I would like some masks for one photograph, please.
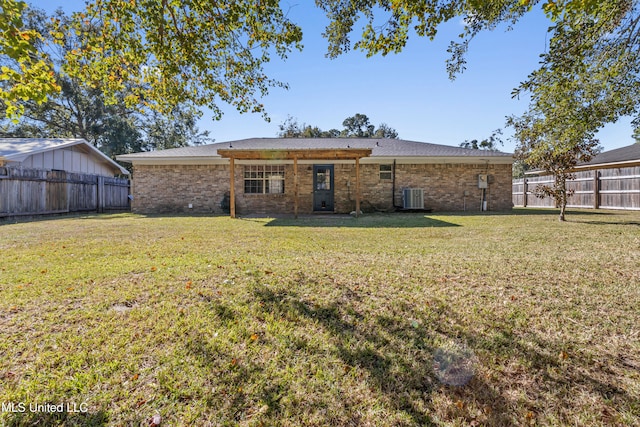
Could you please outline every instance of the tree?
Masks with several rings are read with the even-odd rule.
[[[494,131],[489,137],[479,141],[476,139],[470,141],[466,140],[458,145],[463,148],[466,148],[483,150],[492,151],[498,151],[498,144],[502,145],[503,143],[499,135],[502,135],[502,129],[498,129]]]
[[[426,0],[419,2],[411,0],[377,0],[373,1],[355,0],[317,0],[317,4],[326,12],[330,22],[324,33],[329,42],[328,57],[335,57],[352,48],[363,50],[369,55],[395,53],[402,51],[413,29],[417,35],[434,39],[439,25],[452,19],[463,17],[465,26],[459,41],[452,41],[449,48],[451,55],[446,64],[451,79],[466,68],[466,53],[473,38],[481,32],[495,29],[501,24],[516,25],[520,18],[539,5],[550,20],[550,44],[541,57],[540,66],[514,92],[514,97],[526,92],[554,91],[555,79],[548,79],[550,70],[562,71],[567,75],[578,76],[585,88],[579,99],[598,104],[598,114],[592,119],[598,128],[623,116],[635,116],[634,127],[640,127],[639,107],[640,93],[640,7],[637,0],[508,0],[492,1]],[[352,46],[351,35],[359,18],[366,20],[358,39]],[[528,113],[543,110],[534,98]],[[574,96],[576,91],[567,91],[563,96]]]
[[[200,133],[196,126],[200,113],[187,105],[178,104],[167,114],[160,114],[148,108],[127,108],[120,95],[113,104],[107,103],[101,90],[85,85],[80,79],[68,76],[61,71],[68,53],[81,44],[81,40],[67,35],[63,43],[55,44],[44,36],[34,45],[39,49],[44,49],[47,42],[52,60],[53,71],[60,89],[59,93],[53,94],[43,103],[28,101],[22,102],[23,115],[17,124],[6,124],[1,133],[5,136],[34,137],[52,136],[84,138],[110,156],[139,151],[177,147],[205,142],[208,138],[208,132]],[[42,10],[32,9],[25,14],[26,25],[44,35],[60,32],[68,33],[65,29],[72,23],[60,10],[52,17],[47,16]]]
[[[568,200],[573,194],[573,190],[567,188],[567,181],[575,178],[573,171],[577,163],[588,162],[595,154],[598,141],[593,139],[559,142],[550,138],[531,141],[529,145],[521,147],[518,156],[520,160],[524,159],[525,164],[535,167],[552,174],[555,182],[551,185],[538,185],[534,191],[535,196],[542,198],[549,196],[553,198],[560,209],[559,220],[565,221],[566,208]]]
[[[375,131],[373,137],[376,138],[382,138],[397,139],[399,136],[397,131],[389,126],[385,123],[381,123]]]
[[[107,96],[107,102],[116,102],[112,95],[123,93],[127,107],[142,105],[163,113],[169,112],[179,103],[211,108],[216,118],[220,117],[219,101],[229,103],[242,112],[265,112],[259,98],[266,96],[270,87],[287,87],[284,83],[269,78],[264,71],[264,65],[275,55],[284,59],[293,48],[301,49],[302,30],[290,22],[277,0],[254,1],[214,2],[199,0],[137,2],[128,0],[93,0],[84,12],[73,14],[73,32],[85,42],[75,50],[67,54],[66,73],[102,90]],[[63,41],[65,34],[57,33],[57,38]]]
[[[605,24],[608,16],[601,16],[602,11],[598,11],[593,15],[583,15],[580,23],[560,19],[554,28],[554,35],[550,40],[548,53],[544,54],[541,68],[532,73],[521,88],[531,93],[531,100],[528,111],[520,117],[509,117],[508,122],[515,130],[515,136],[519,144],[517,151],[518,157],[529,165],[552,173],[554,177],[554,186],[540,186],[536,193],[553,197],[560,208],[560,220],[564,222],[567,199],[573,194],[566,186],[567,180],[573,178],[573,170],[579,162],[588,162],[598,151],[598,141],[594,136],[604,123],[614,122],[622,115],[629,115],[637,112],[640,98],[640,64],[637,51],[628,52],[618,39],[638,36],[636,30],[628,29],[629,33],[618,34],[609,27],[591,30]],[[625,11],[613,8],[610,12],[623,19]],[[584,32],[602,37],[584,40]],[[569,40],[574,40],[573,46],[568,49],[561,48]],[[640,24],[640,18],[635,18],[636,25]]]
[[[282,138],[347,138],[351,137],[368,138],[387,138],[398,139],[398,132],[383,122],[377,129],[370,123],[369,119],[366,115],[357,113],[357,114],[344,120],[343,123],[344,129],[340,131],[336,129],[331,129],[328,131],[323,131],[318,127],[305,124],[299,124],[296,118],[288,116],[286,120],[279,125],[279,131],[278,136]]]
[[[343,122],[344,129],[341,133],[341,136],[345,137],[349,137],[368,138],[373,136],[375,132],[375,126],[370,124],[369,118],[365,114],[356,113],[354,116],[346,118]]]
[[[383,122],[377,129],[370,122],[369,118],[364,114],[356,113],[355,115],[347,118],[343,122],[344,129],[340,133],[341,138],[342,137],[373,138],[385,138],[398,139],[398,132]]]
[[[0,0],[0,99],[4,101],[5,116],[15,121],[24,112],[23,101],[30,100],[41,104],[47,100],[47,96],[58,91],[59,87],[52,72],[51,66],[48,56],[36,48],[34,43],[42,38],[42,35],[33,29],[25,28],[22,17],[27,3],[14,0]]]
[[[539,185],[533,192],[539,197],[551,196],[560,208],[559,220],[565,222],[566,204],[573,191],[567,188],[567,181],[574,178],[574,169],[579,163],[588,162],[598,152],[598,141],[594,136],[598,127],[597,113],[598,103],[586,98],[581,82],[567,77],[562,70],[549,70],[547,77],[556,91],[540,90],[535,92],[529,111],[522,116],[509,118],[507,123],[515,129],[515,137],[519,144],[515,154],[518,160],[529,166],[552,174],[554,178],[554,185]],[[567,92],[574,92],[570,96]]]
[[[288,116],[286,120],[279,125],[279,130],[278,136],[281,138],[319,138],[336,137],[340,134],[337,130],[333,129],[327,132],[323,131],[318,127],[305,124],[299,124],[296,118]]]

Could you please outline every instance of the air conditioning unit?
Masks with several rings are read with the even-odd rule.
[[[403,209],[424,209],[424,198],[423,189],[419,188],[404,188],[403,191]]]

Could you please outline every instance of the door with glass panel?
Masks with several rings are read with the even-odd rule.
[[[313,210],[319,212],[325,211],[332,212],[334,211],[334,165],[313,165],[313,186],[314,190],[313,203]]]

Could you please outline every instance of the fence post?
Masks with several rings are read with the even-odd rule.
[[[104,211],[105,194],[104,193],[104,177],[102,176],[97,176],[97,213],[103,213]]]
[[[523,178],[523,207],[527,207],[528,199],[527,201],[528,185],[528,180],[525,178]]]
[[[600,174],[598,170],[594,170],[594,203],[593,205],[594,209],[599,209],[599,200]]]

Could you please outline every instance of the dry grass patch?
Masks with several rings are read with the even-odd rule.
[[[635,425],[640,414],[640,319],[640,212],[570,212],[567,224],[558,224],[555,212],[521,210],[509,215],[373,215],[360,218],[254,219],[105,215],[0,225],[0,402],[4,402],[0,423],[7,425],[147,425],[153,415],[161,415],[163,425],[321,426],[326,425]],[[29,411],[29,404],[86,404],[87,412],[42,413]],[[27,405],[25,412],[8,412],[10,403]]]

